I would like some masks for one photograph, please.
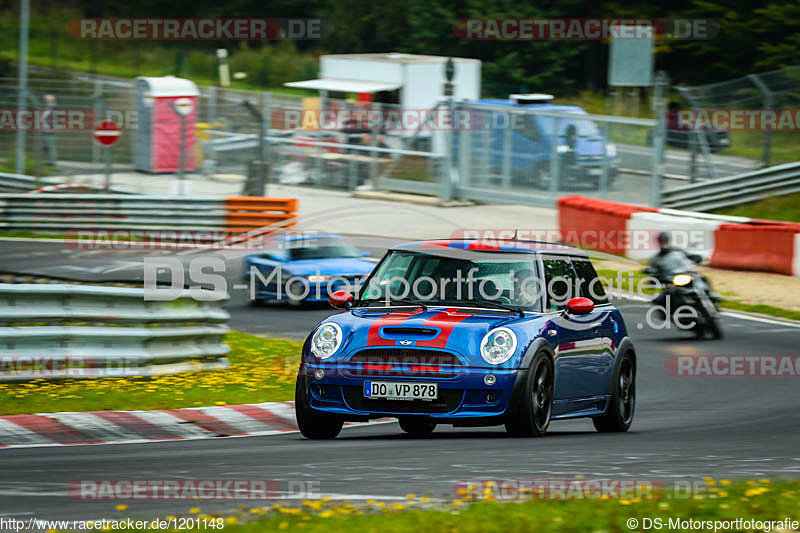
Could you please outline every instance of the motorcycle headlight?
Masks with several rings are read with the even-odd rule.
[[[672,283],[676,286],[685,286],[690,284],[693,280],[692,276],[688,274],[678,274],[673,277]]]
[[[501,327],[491,331],[482,339],[480,350],[482,358],[488,363],[492,365],[498,365],[507,361],[512,357],[516,350],[517,344],[517,340],[516,336],[510,329]]]
[[[617,152],[616,145],[613,143],[607,143],[606,146],[606,153],[607,157],[612,158],[613,158],[617,156]]]
[[[339,325],[332,322],[328,322],[320,326],[314,334],[311,341],[311,353],[319,359],[327,359],[335,353],[341,344],[342,340],[342,331]]]

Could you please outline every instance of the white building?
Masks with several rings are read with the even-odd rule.
[[[394,100],[406,109],[431,109],[442,97],[447,57],[398,53],[355,54],[323,55],[321,59],[319,79],[285,83],[290,87],[315,89],[321,92],[358,93],[396,92]],[[464,58],[453,58],[455,69],[454,82],[455,86],[454,99],[480,99],[481,71],[481,60]]]

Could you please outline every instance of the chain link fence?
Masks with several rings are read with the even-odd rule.
[[[667,130],[666,145],[655,177],[654,120],[604,115],[587,115],[577,106],[554,111],[530,106],[490,105],[456,101],[453,109],[425,110],[423,114],[447,111],[467,113],[473,123],[468,127],[386,127],[387,114],[409,112],[396,104],[308,97],[205,86],[199,88],[195,147],[198,172],[211,180],[221,175],[255,176],[262,160],[265,182],[342,189],[372,188],[465,199],[550,204],[559,196],[577,193],[636,203],[653,203],[662,188],[674,188],[695,179],[727,176],[750,171],[764,161],[776,162],[795,159],[796,131],[731,131],[732,144],[739,150],[704,151],[701,143],[688,140],[685,146],[677,146]],[[81,76],[29,80],[28,107],[43,108],[47,95],[55,96],[55,109],[91,110],[96,120],[110,119],[122,124],[122,138],[113,151],[115,171],[133,169],[133,143],[136,121],[133,81]],[[701,87],[678,87],[678,91],[696,109],[749,109],[790,108],[800,102],[800,66]],[[26,173],[36,175],[102,173],[103,152],[92,137],[92,128],[53,132],[26,131]],[[16,132],[0,127],[0,171],[14,169]],[[0,77],[0,110],[17,109],[17,79]],[[334,111],[340,123],[325,125],[322,111]],[[55,158],[47,151],[47,142],[55,146]],[[371,124],[369,113],[377,112],[379,119]],[[350,117],[350,123],[341,123],[341,116]]]
[[[720,177],[737,174],[761,166],[768,166],[791,162],[797,160],[796,147],[800,141],[800,125],[796,124],[794,128],[773,131],[754,128],[728,131],[730,149],[715,151],[714,130],[699,131],[696,135],[687,135],[674,141],[686,144],[693,161],[700,159],[699,168],[690,168],[690,175],[708,178]],[[795,110],[800,107],[800,65],[747,76],[712,84],[691,87],[679,86],[675,88],[694,110],[717,110],[734,112],[744,110]],[[702,152],[704,143],[709,144],[711,155],[698,156],[696,152]],[[736,157],[724,157],[725,152],[736,152]]]
[[[603,197],[633,203],[650,203],[654,149],[645,143],[647,131],[655,126],[655,120],[595,115],[590,115],[577,108],[569,107],[540,110],[535,106],[519,106],[460,103],[457,108],[469,121],[469,126],[455,130],[453,149],[458,172],[457,195],[463,199],[509,201],[548,205],[561,195],[574,194]]]

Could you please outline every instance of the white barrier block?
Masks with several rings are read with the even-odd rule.
[[[800,276],[800,233],[795,233],[794,238],[793,260],[792,267],[792,272],[794,276]]]
[[[673,216],[660,213],[648,212],[638,212],[631,215],[627,225],[631,243],[625,255],[633,260],[648,260],[658,252],[658,245],[655,240],[658,233],[665,231],[671,233],[671,242],[673,246],[684,249],[688,252],[701,255],[704,261],[709,261],[714,249],[714,232],[724,222],[719,220],[694,218],[683,216]]]

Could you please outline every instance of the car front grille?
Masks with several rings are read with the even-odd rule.
[[[443,351],[413,348],[400,348],[386,347],[384,348],[372,348],[359,351],[350,358],[350,363],[364,363],[410,365],[415,365],[462,366],[461,360],[452,353]]]
[[[462,362],[452,353],[434,350],[410,348],[376,348],[362,350],[351,357],[349,362],[357,367],[349,370],[350,374],[355,376],[420,377],[451,378],[459,375],[462,368]]]

